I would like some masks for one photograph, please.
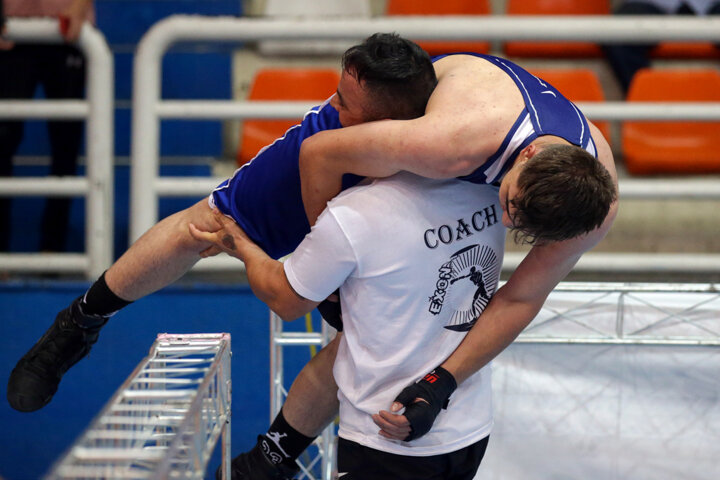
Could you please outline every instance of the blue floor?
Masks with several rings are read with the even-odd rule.
[[[233,404],[232,435],[233,453],[237,454],[254,444],[255,437],[267,429],[269,416],[269,331],[267,307],[255,298],[248,287],[204,284],[169,287],[129,306],[119,313],[107,324],[89,357],[79,363],[66,374],[53,401],[43,409],[32,413],[19,413],[10,408],[5,399],[7,379],[16,362],[46,330],[59,310],[85,291],[88,283],[44,282],[0,282],[0,422],[2,429],[0,440],[0,478],[7,480],[30,480],[42,477],[55,460],[68,448],[147,353],[157,334],[163,332],[176,333],[228,332],[232,335]],[[293,375],[309,358],[308,347],[296,347],[284,357]],[[214,471],[220,461],[217,451],[208,469]],[[289,328],[304,328],[304,322],[300,321],[292,323]]]

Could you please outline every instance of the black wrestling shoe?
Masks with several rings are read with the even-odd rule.
[[[93,344],[97,341],[101,327],[108,321],[107,317],[84,315],[80,310],[78,298],[67,308],[58,313],[54,322],[41,338],[20,360],[12,371],[8,382],[7,395],[8,401],[13,408],[22,412],[30,412],[40,409],[50,402],[57,389],[63,374],[71,367],[88,354]]]
[[[300,469],[296,468],[292,469],[282,464],[274,464],[265,454],[259,446],[260,441],[262,436],[259,436],[258,443],[248,452],[243,453],[234,458],[231,463],[231,480],[291,480]],[[222,480],[221,467],[216,472],[216,480]]]

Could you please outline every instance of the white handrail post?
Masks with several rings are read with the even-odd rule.
[[[113,114],[114,83],[113,70],[113,57],[103,35],[93,26],[84,24],[77,45],[84,53],[86,60],[86,98],[82,100],[18,100],[0,101],[3,108],[0,112],[0,118],[86,119],[86,175],[82,177],[57,178],[51,177],[25,179],[17,178],[0,180],[0,191],[12,195],[23,195],[44,194],[70,197],[86,196],[85,253],[81,255],[70,253],[46,254],[0,254],[0,267],[14,270],[39,271],[84,272],[87,278],[97,277],[112,262],[114,217],[113,204],[114,195]],[[37,43],[58,44],[65,42],[60,34],[57,20],[42,18],[9,18],[7,24],[8,37],[14,41],[29,41]]]
[[[162,36],[163,31],[160,27],[165,21],[160,21],[148,31],[138,45],[134,60],[132,105],[130,199],[130,244],[138,239],[145,230],[157,222],[158,212],[158,197],[154,192],[156,180],[159,175],[159,119],[155,112],[161,95],[160,88],[161,62],[168,43]]]
[[[89,105],[89,115],[86,123],[87,153],[89,160],[86,165],[89,182],[89,190],[85,206],[87,222],[86,231],[86,249],[89,256],[88,277],[97,277],[111,264],[113,255],[112,251],[114,222],[113,202],[114,196],[114,123],[113,118],[114,80],[113,57],[103,36],[94,28],[85,23],[78,41],[88,58],[86,74],[87,97]]]

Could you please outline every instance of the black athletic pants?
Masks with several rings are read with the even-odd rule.
[[[85,62],[82,53],[71,45],[58,45],[20,44],[7,51],[0,51],[0,99],[31,99],[38,86],[42,85],[46,99],[75,99],[84,97],[85,81]],[[52,159],[50,175],[76,175],[77,159],[83,134],[83,121],[49,121],[48,129]],[[49,198],[43,215],[40,250],[64,251],[69,217],[70,198]],[[12,160],[23,137],[23,121],[0,121],[0,176],[12,176]],[[7,251],[9,247],[10,231],[10,198],[0,196],[0,251]]]
[[[639,69],[651,67],[650,51],[658,44],[650,43],[648,44],[613,44],[603,45],[603,51],[625,94],[627,94],[632,78]],[[629,1],[621,4],[613,14],[620,15],[663,15],[664,11],[651,3],[647,3],[640,1]],[[693,9],[682,3],[675,15],[694,15]],[[709,16],[720,14],[720,1],[716,1],[708,12]]]
[[[459,450],[447,454],[428,456],[406,456],[393,454],[376,450],[339,437],[338,450],[338,464],[339,480],[473,480],[487,448],[489,437],[485,437],[481,441]]]

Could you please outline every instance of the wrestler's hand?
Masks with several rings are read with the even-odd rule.
[[[241,243],[253,242],[249,238],[236,222],[214,209],[213,213],[216,229],[212,231],[203,231],[197,228],[194,224],[190,223],[189,226],[190,235],[197,240],[212,244],[211,246],[200,252],[200,257],[205,258],[210,257],[218,254],[224,252],[233,257],[243,260],[240,250]]]
[[[396,398],[391,408],[391,412],[397,412],[406,407],[403,416],[408,423],[411,432],[401,440],[411,441],[424,435],[430,430],[441,409],[447,408],[450,396],[458,386],[451,373],[441,367],[437,367],[419,381],[405,388]],[[401,420],[396,418],[394,422],[389,421],[390,417],[380,417],[389,422],[388,427],[397,427],[393,430],[384,430],[388,433],[395,434],[401,432],[396,428],[402,425]]]

